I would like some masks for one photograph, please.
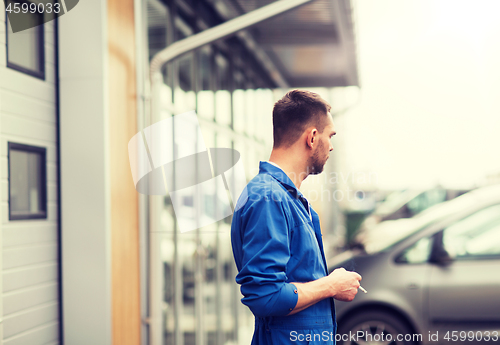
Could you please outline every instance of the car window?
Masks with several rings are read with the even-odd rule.
[[[394,192],[388,195],[386,199],[378,206],[374,212],[374,214],[382,217],[387,216],[395,212],[403,206],[410,200],[411,200],[422,192],[411,190],[405,190],[403,191]]]
[[[424,237],[406,249],[397,257],[396,262],[399,263],[404,263],[415,264],[424,263],[428,261],[430,255],[432,239],[428,237]]]
[[[422,193],[408,202],[408,208],[411,214],[412,215],[416,215],[422,211],[427,209],[432,206],[445,201],[446,197],[446,190],[438,189],[433,189]]]
[[[494,205],[481,210],[459,221],[444,229],[443,236],[443,244],[446,251],[453,257],[458,260],[483,259],[490,258],[494,256],[500,257],[500,205]]]

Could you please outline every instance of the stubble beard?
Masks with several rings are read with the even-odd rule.
[[[324,146],[320,143],[317,147],[312,157],[310,157],[308,167],[308,174],[313,175],[319,174],[324,170],[324,166],[326,163],[327,159],[322,159],[320,156],[320,152],[322,152],[323,147]]]

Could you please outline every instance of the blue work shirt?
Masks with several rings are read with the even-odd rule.
[[[328,275],[318,215],[309,205],[290,179],[281,169],[267,162],[261,162],[259,174],[251,180],[237,202],[231,228],[231,238],[233,253],[238,271],[236,282],[241,285],[242,303],[249,307],[255,317],[255,329],[251,345],[314,344],[334,344],[336,329],[335,314],[333,298],[327,298],[293,315],[287,316],[295,307],[298,299],[297,289],[292,282],[306,283]]]

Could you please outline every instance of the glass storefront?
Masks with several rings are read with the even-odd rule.
[[[228,210],[224,207],[234,207],[235,200],[215,186],[213,190],[204,190],[204,200],[195,200],[187,193],[177,192],[173,201],[170,195],[165,196],[160,216],[161,232],[152,235],[153,241],[160,241],[159,249],[162,262],[162,270],[153,270],[150,274],[161,274],[161,278],[156,277],[150,281],[162,285],[163,344],[210,345],[249,343],[253,330],[253,316],[240,302],[241,296],[234,278],[237,272],[232,255],[230,236],[231,216],[192,231],[181,233],[177,218],[190,219],[195,223],[200,216],[218,220]],[[246,76],[244,68],[238,67],[233,63],[234,54],[224,43],[218,43],[195,50],[170,63],[163,69],[164,81],[161,92],[161,120],[193,109],[197,112],[200,130],[187,123],[174,126],[172,137],[174,148],[173,157],[182,156],[182,151],[191,152],[214,148],[228,148],[237,150],[244,165],[247,180],[256,174],[259,160],[268,160],[272,143],[270,110],[274,101],[273,91],[266,89],[252,89],[256,85],[263,84],[255,73]],[[195,30],[176,11],[160,0],[148,0],[148,28],[150,57],[174,41],[191,35]],[[186,179],[186,174],[198,174],[201,170],[211,168],[199,163],[194,172],[174,168],[174,172],[167,177],[169,188],[175,190],[180,179]],[[219,156],[211,154],[211,164],[216,166]],[[183,137],[197,138],[187,145]],[[194,207],[196,202],[201,203],[201,208]]]
[[[201,175],[209,173],[214,180],[221,175],[214,174],[220,158],[218,149],[235,149],[239,154],[239,160],[244,166],[244,181],[257,175],[259,161],[268,159],[272,148],[272,108],[275,101],[283,96],[284,90],[277,88],[252,55],[252,50],[245,47],[236,36],[201,47],[182,56],[162,67],[163,83],[160,92],[160,105],[158,122],[195,109],[199,126],[196,121],[176,123],[171,134],[173,149],[169,156],[182,157],[183,153],[209,151],[210,162],[199,158],[191,169],[180,168],[175,164],[165,180],[169,190],[176,190],[175,195],[164,196],[161,206],[150,207],[149,221],[157,231],[150,234],[149,249],[149,281],[150,315],[154,315],[153,320],[162,319],[161,326],[155,321],[155,329],[161,328],[163,332],[153,332],[154,343],[185,345],[230,345],[250,343],[253,331],[254,317],[240,301],[242,296],[234,279],[237,272],[232,255],[230,236],[231,213],[237,200],[233,200],[226,179],[234,178],[235,171],[208,186],[197,187],[204,197],[194,197],[180,186],[186,179],[198,180]],[[218,24],[221,20],[199,9],[208,4],[185,1],[147,0],[149,58],[174,42]],[[316,177],[303,184],[302,192],[307,196],[309,190],[322,197],[309,200],[322,219],[323,238],[327,255],[332,255],[343,242],[342,218],[337,204],[329,198],[339,186],[336,182],[324,184]],[[308,89],[319,93],[334,106],[331,112],[335,123],[342,126],[342,114],[352,102],[350,94],[357,95],[357,88],[340,87],[336,88]],[[327,178],[343,158],[336,153],[326,166],[321,178]],[[232,157],[229,165],[233,166],[236,158]],[[181,232],[187,226],[193,231]]]

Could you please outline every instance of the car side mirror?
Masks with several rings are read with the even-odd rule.
[[[454,261],[454,257],[448,253],[448,252],[444,247],[442,239],[442,232],[435,235],[429,260],[429,262],[442,266],[446,266],[450,264]]]
[[[436,264],[444,266],[451,264],[454,260],[454,257],[449,254],[443,247],[441,250],[435,251],[432,252],[429,261]]]

